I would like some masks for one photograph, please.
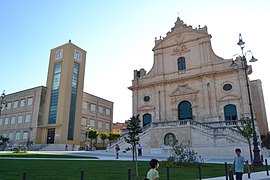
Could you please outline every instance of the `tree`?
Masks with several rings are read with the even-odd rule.
[[[238,132],[248,141],[249,149],[251,164],[253,164],[253,159],[251,147],[251,139],[253,134],[255,130],[252,125],[252,120],[249,118],[245,120],[240,120],[242,125],[243,126],[239,126],[237,125],[236,127]],[[246,124],[243,123],[247,122],[246,123]]]
[[[111,142],[120,137],[120,134],[117,132],[110,132],[107,137],[107,138],[109,141],[111,145]]]
[[[93,148],[92,143],[95,138],[96,140],[99,134],[98,135],[98,131],[95,130],[90,128],[90,129],[87,130],[88,137],[90,140],[90,146],[92,150]]]
[[[103,147],[104,149],[105,140],[107,139],[108,135],[108,133],[104,132],[103,132],[99,134],[100,137],[103,142]]]
[[[132,155],[133,159],[132,163],[133,175],[134,173],[134,165],[136,162],[136,166],[135,168],[136,172],[136,176],[138,180],[138,172],[137,157],[136,146],[139,142],[139,135],[142,131],[142,129],[140,125],[141,124],[141,120],[139,119],[139,115],[135,116],[132,116],[128,122],[127,127],[128,133],[128,137],[125,137],[125,141],[130,144],[131,144],[132,148]]]

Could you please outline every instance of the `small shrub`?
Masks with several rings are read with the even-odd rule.
[[[21,148],[17,147],[14,149],[14,153],[20,153],[20,149]]]
[[[28,150],[27,147],[24,147],[24,153],[27,153]]]
[[[176,144],[172,146],[174,154],[167,159],[167,166],[172,167],[189,167],[196,166],[197,163],[203,162],[203,159],[199,156],[197,156],[197,153],[192,149],[188,147],[186,147],[181,144],[176,143]]]

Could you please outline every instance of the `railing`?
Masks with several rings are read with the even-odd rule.
[[[228,127],[228,126],[232,127],[245,125],[247,122],[247,120],[231,120],[227,121],[223,121],[209,122],[203,123],[212,127]]]

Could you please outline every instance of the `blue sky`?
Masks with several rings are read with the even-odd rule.
[[[270,64],[268,52],[268,45],[270,41],[269,31],[270,9],[270,1],[264,0],[250,0],[242,1],[228,0],[224,1],[208,0],[169,0],[165,1],[149,0],[138,0],[134,1],[122,0],[109,1],[109,0],[92,1],[74,0],[48,0],[44,1],[24,0],[2,0],[0,4],[0,22],[1,76],[0,91],[5,90],[10,93],[41,85],[46,85],[47,72],[50,49],[68,42],[69,38],[74,43],[87,51],[87,58],[84,91],[105,98],[114,102],[114,121],[122,121],[129,118],[132,114],[132,94],[127,88],[131,83],[134,69],[144,68],[149,72],[153,63],[153,49],[155,37],[164,36],[174,24],[178,15],[186,23],[194,27],[208,25],[208,31],[212,36],[212,45],[216,54],[224,58],[231,58],[235,53],[240,53],[240,49],[236,44],[238,40],[238,34],[241,32],[246,43],[246,51],[251,49],[259,61],[254,64],[251,79],[262,79],[266,106],[268,115],[270,115],[270,89],[268,68]]]

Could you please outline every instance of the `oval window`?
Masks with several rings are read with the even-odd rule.
[[[145,102],[147,102],[151,99],[150,98],[149,96],[144,96],[144,98],[143,98]]]
[[[223,90],[228,91],[230,91],[232,89],[232,85],[230,84],[226,84],[223,86]]]

